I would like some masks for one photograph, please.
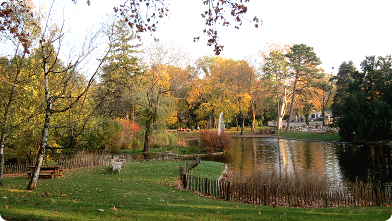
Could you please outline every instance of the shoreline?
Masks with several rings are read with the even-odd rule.
[[[236,138],[275,138],[279,139],[296,140],[300,141],[319,142],[335,143],[340,144],[355,144],[362,145],[366,144],[385,145],[392,145],[392,140],[387,140],[367,141],[358,141],[354,142],[354,141],[349,142],[349,141],[329,140],[315,140],[309,139],[289,138],[275,134],[261,134],[246,132],[242,135],[236,133],[228,133],[231,137]]]

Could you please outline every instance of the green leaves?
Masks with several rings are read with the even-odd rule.
[[[337,97],[334,101],[333,107],[335,111],[334,116],[339,117],[338,124],[341,129],[340,136],[345,140],[383,140],[392,138],[391,128],[392,110],[391,102],[392,100],[391,90],[392,74],[392,61],[391,56],[382,57],[368,56],[361,64],[363,72],[356,72],[352,73],[348,72],[345,63],[342,64],[337,79],[338,89]]]

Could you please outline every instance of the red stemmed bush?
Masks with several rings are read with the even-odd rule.
[[[208,130],[203,130],[200,132],[201,136],[201,144],[203,151],[210,153],[218,151],[223,151],[229,149],[230,145],[230,137],[225,133],[221,133],[219,136],[217,132],[211,132]]]

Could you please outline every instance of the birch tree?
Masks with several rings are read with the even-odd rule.
[[[83,81],[78,70],[83,63],[99,46],[100,35],[98,34],[103,30],[99,30],[89,38],[85,38],[81,48],[81,52],[66,64],[60,58],[60,52],[63,45],[64,35],[62,26],[58,27],[49,23],[49,17],[48,17],[39,41],[39,46],[35,53],[40,59],[39,63],[41,68],[40,73],[41,79],[43,83],[44,99],[45,106],[43,126],[41,134],[41,140],[38,152],[38,155],[33,175],[27,187],[30,190],[36,189],[40,171],[45,155],[47,149],[63,149],[71,147],[73,143],[73,138],[67,146],[51,146],[49,141],[50,135],[50,130],[60,127],[57,125],[53,125],[52,118],[58,114],[63,113],[76,107],[79,103],[86,95],[93,84],[94,80],[111,49],[110,47],[104,55],[100,58],[96,68],[89,80]],[[61,127],[71,130],[76,130],[71,126],[62,125]]]

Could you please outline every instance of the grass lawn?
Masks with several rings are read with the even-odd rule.
[[[6,220],[118,220],[122,219],[131,220],[294,220],[387,220],[391,215],[391,208],[383,207],[345,208],[318,208],[314,209],[259,206],[230,202],[203,197],[188,191],[178,190],[175,183],[182,161],[134,161],[124,165],[121,174],[111,172],[110,167],[98,167],[64,171],[64,178],[39,180],[37,190],[31,191],[24,190],[28,183],[27,176],[19,177],[4,178],[5,185],[0,188],[0,215]],[[223,165],[218,163],[202,162],[202,166],[193,172],[214,177],[218,177]]]
[[[333,133],[309,132],[295,132],[291,130],[287,134],[285,130],[280,130],[280,135],[286,138],[304,139],[308,140],[325,141],[338,141],[341,139],[339,135],[339,133]]]

